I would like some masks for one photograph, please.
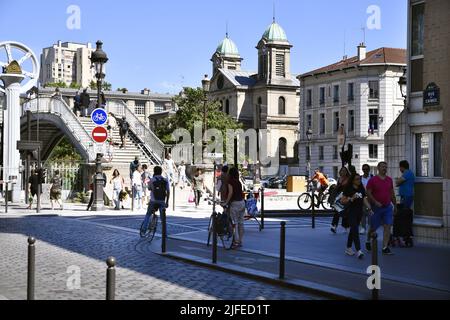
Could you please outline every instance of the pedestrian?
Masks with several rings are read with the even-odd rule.
[[[113,114],[110,111],[107,122],[107,127],[110,143],[112,145],[114,145],[113,132],[117,127],[117,122]]]
[[[54,202],[56,202],[60,205],[60,209],[63,210],[63,204],[61,199],[62,191],[62,177],[61,179],[59,170],[55,170],[54,176],[52,178],[50,182],[51,182],[50,195],[51,208],[53,211],[54,207]]]
[[[217,184],[217,191],[220,197],[220,201],[224,201],[227,199],[228,183],[228,174],[229,168],[227,165],[223,165],[225,166],[222,166],[221,173],[218,179]]]
[[[232,249],[240,248],[243,244],[244,228],[245,202],[243,196],[243,191],[239,176],[239,171],[235,166],[229,169],[227,186],[228,184],[227,198],[225,202],[225,206],[229,208],[230,215],[232,220],[235,237],[234,243],[232,245]]]
[[[195,205],[196,209],[199,206],[201,197],[202,197],[202,190],[204,190],[205,189],[204,180],[201,169],[197,168],[196,172],[193,178],[193,183],[192,188],[194,192],[195,198]]]
[[[121,121],[119,123],[119,131],[121,142],[121,147],[119,148],[125,148],[126,144],[126,139],[129,129],[129,124],[127,121],[125,116],[123,116]]]
[[[27,208],[27,209],[31,209],[34,198],[38,193],[39,187],[40,182],[39,179],[38,171],[34,169],[31,172],[31,174],[28,181],[29,188],[29,192],[30,196],[28,200],[29,200],[29,205]]]
[[[176,165],[175,164],[171,156],[172,155],[168,153],[164,161],[164,166],[167,173],[168,179],[170,184],[174,184],[175,182],[175,171],[177,171]]]
[[[142,176],[143,194],[143,203],[147,205],[150,199],[150,193],[149,186],[151,179],[151,174],[148,168],[147,164],[143,164],[142,167],[142,173],[141,178]]]
[[[129,171],[130,179],[133,179],[133,175],[134,171],[138,169],[138,168],[141,164],[140,165],[139,157],[137,156],[135,156],[135,159],[131,162],[130,163],[130,169]]]
[[[382,224],[384,229],[383,236],[383,244],[382,253],[386,255],[391,255],[392,253],[389,247],[391,227],[393,223],[393,213],[396,212],[396,199],[393,184],[393,180],[387,174],[387,163],[383,161],[379,163],[377,167],[378,171],[378,174],[369,180],[366,191],[371,207],[372,211],[370,211],[370,230],[368,233],[366,244],[366,248],[369,252],[371,249],[370,237],[374,231],[375,233]]]
[[[399,168],[402,176],[396,179],[396,186],[399,187],[400,203],[401,208],[410,209],[412,208],[414,197],[414,190],[415,176],[413,172],[409,168],[409,161],[404,160],[399,163]]]
[[[341,203],[347,206],[346,213],[350,229],[348,236],[347,245],[345,252],[348,255],[353,256],[355,253],[352,248],[352,244],[355,244],[356,254],[359,259],[362,259],[364,255],[361,248],[359,233],[358,227],[359,227],[365,208],[370,208],[370,205],[366,196],[366,192],[361,181],[361,177],[357,172],[351,176],[350,182],[345,188],[343,192],[343,196],[341,199]]]
[[[339,172],[339,176],[336,187],[334,189],[333,193],[333,197],[335,198],[341,193],[342,193],[350,181],[350,172],[346,167],[342,167]],[[337,232],[337,228],[339,224],[339,219],[346,213],[342,212],[335,211],[333,215],[333,217],[331,225],[331,230],[332,234]]]
[[[151,199],[149,204],[147,210],[146,216],[143,223],[143,230],[147,230],[149,226],[151,216],[155,210],[159,208],[162,221],[165,217],[165,211],[164,209],[168,207],[170,196],[170,186],[168,180],[162,176],[162,168],[159,166],[154,166],[154,173],[149,186],[151,193]]]
[[[100,95],[99,105],[99,109],[100,108],[104,109],[106,106],[106,100],[103,90]]]
[[[180,165],[178,166],[179,178],[179,182],[181,182],[180,188],[182,189],[184,188],[186,183],[187,183],[186,170],[186,166],[184,162],[185,161],[181,161]]]
[[[365,189],[366,187],[367,189],[367,185],[369,181],[373,176],[374,175],[370,173],[370,166],[367,164],[363,164],[362,168],[363,174],[361,177],[361,181]]]
[[[138,209],[142,209],[142,203],[143,189],[142,172],[142,168],[139,164],[138,167],[134,171],[132,177],[132,189],[133,199],[136,203],[137,201],[137,207]],[[133,208],[134,210],[134,205]]]
[[[89,107],[91,102],[90,100],[90,96],[88,93],[86,88],[85,88],[80,96],[82,113],[84,117],[89,117],[88,112]]]
[[[114,209],[116,210],[120,210],[120,194],[124,187],[125,182],[119,171],[115,169],[111,180],[110,182],[113,186],[113,191],[112,198],[115,206]]]
[[[77,117],[79,117],[81,113],[81,97],[79,91],[77,91],[74,98],[74,113],[75,113]]]

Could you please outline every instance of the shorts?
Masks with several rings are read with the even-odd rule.
[[[61,197],[61,190],[50,190],[50,200],[59,200]]]
[[[231,202],[230,209],[230,213],[233,224],[237,224],[241,225],[244,223],[245,207],[245,201],[243,200],[241,201],[237,201]]]
[[[393,206],[394,205],[390,204],[388,206],[384,206],[379,208],[373,208],[374,213],[371,217],[370,219],[371,229],[375,230],[379,228],[382,225],[392,225],[393,223]]]

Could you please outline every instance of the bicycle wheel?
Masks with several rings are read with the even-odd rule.
[[[331,210],[331,206],[328,201],[329,199],[329,195],[327,192],[325,195],[324,193],[321,200],[321,204],[324,210]]]
[[[228,224],[226,233],[224,235],[220,236],[221,241],[224,248],[224,249],[229,250],[233,245],[235,239],[234,236],[234,230],[233,225],[231,219],[230,219]]]
[[[298,198],[298,199],[297,203],[299,208],[302,210],[310,210],[312,206],[311,195],[308,193],[302,193]]]
[[[213,231],[213,217],[212,214],[209,220],[208,227],[208,231],[207,246],[211,245],[210,244],[211,239]]]
[[[153,240],[155,233],[157,229],[158,221],[158,216],[155,214],[153,214],[151,220],[148,230],[148,237],[147,237],[150,243]]]

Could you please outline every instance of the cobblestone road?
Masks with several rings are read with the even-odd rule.
[[[60,217],[34,217],[30,216],[17,218],[0,218],[0,248],[2,256],[0,260],[0,295],[8,299],[26,299],[26,289],[27,236],[32,235],[37,238],[36,249],[36,299],[105,299],[105,290],[106,258],[111,255],[117,258],[118,265],[117,270],[116,299],[247,299],[251,300],[266,299],[321,299],[312,295],[268,285],[225,273],[178,262],[153,254],[147,250],[143,250],[137,235],[126,231],[107,228],[85,221]],[[76,285],[73,274],[67,272],[70,266],[80,267],[80,288],[71,290],[70,285]]]

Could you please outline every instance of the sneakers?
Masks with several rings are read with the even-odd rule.
[[[389,248],[390,247],[386,247],[382,249],[382,253],[385,255],[393,255],[393,254]]]
[[[353,248],[346,248],[345,253],[346,255],[353,256],[355,255],[355,252],[351,249]]]
[[[359,259],[363,259],[364,255],[364,254],[360,249],[357,253],[357,258]]]
[[[331,226],[330,230],[331,230],[332,233],[336,234],[336,231],[337,227],[335,226]]]
[[[367,251],[371,251],[371,244],[368,240],[365,244],[366,249]]]

